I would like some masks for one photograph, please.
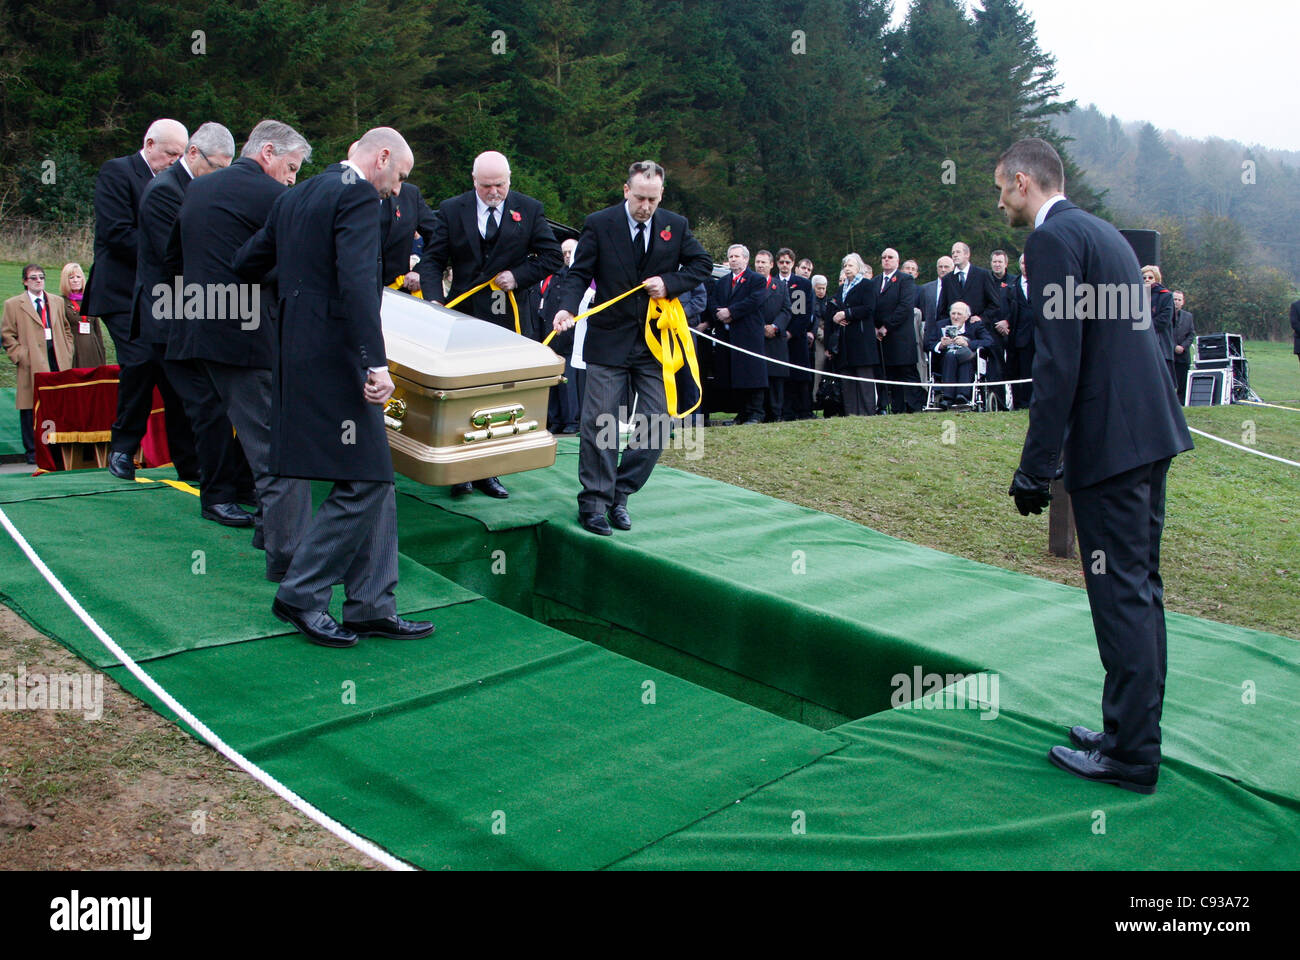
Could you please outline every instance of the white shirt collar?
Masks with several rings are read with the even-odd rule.
[[[149,170],[151,177],[156,176],[149,164],[148,160],[144,153],[143,148],[138,154],[145,163],[147,169]]]
[[[184,157],[180,157],[177,161],[189,176],[191,180],[195,178],[192,170],[191,170],[186,162]]]
[[[356,173],[363,181],[368,179],[363,171],[356,164],[349,160],[345,160],[341,162],[345,166],[349,167],[356,172]]]
[[[1057,193],[1048,199],[1040,208],[1035,219],[1034,228],[1036,229],[1042,225],[1047,215],[1055,204],[1066,199],[1065,194]]]
[[[44,290],[40,295],[34,295],[29,291],[25,291],[27,294],[34,310],[36,306],[36,301],[38,297],[48,305],[48,290]]]

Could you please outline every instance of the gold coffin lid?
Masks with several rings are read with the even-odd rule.
[[[564,368],[564,360],[548,347],[496,325],[390,289],[384,289],[381,315],[389,372],[417,389],[432,391],[505,384],[549,378],[558,383]]]

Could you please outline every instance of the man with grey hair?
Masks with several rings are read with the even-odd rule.
[[[275,200],[265,225],[237,251],[233,267],[247,280],[263,281],[276,271],[282,313],[273,346],[270,474],[279,476],[332,481],[331,491],[303,531],[273,602],[272,612],[319,645],[352,647],[362,635],[399,639],[427,636],[435,629],[430,622],[409,622],[398,615],[395,594],[398,572],[396,507],[392,461],[381,409],[394,390],[388,371],[380,314],[381,300],[379,200],[399,193],[414,164],[413,152],[397,130],[381,126],[362,135],[349,159],[333,165]],[[334,584],[342,582],[346,596],[341,626],[329,613]]]
[[[763,358],[765,337],[762,312],[766,294],[766,278],[749,268],[750,252],[744,244],[734,243],[727,249],[727,259],[730,272],[713,282],[705,315],[709,319],[712,335],[725,343],[750,351],[746,353],[724,347],[713,350],[714,394],[704,399],[709,413],[733,408],[736,412],[736,424],[762,423],[764,415],[763,401],[768,385],[768,365]]]
[[[204,303],[198,316],[182,316],[172,322],[167,351],[168,363],[187,363],[199,368],[235,431],[235,439],[251,471],[257,506],[253,546],[266,549],[265,576],[275,583],[282,578],[311,513],[309,481],[272,475],[269,469],[273,333],[277,304],[275,284],[244,285],[232,265],[236,251],[264,224],[275,200],[296,182],[297,173],[312,154],[309,142],[291,126],[274,120],[262,120],[250,133],[240,155],[229,167],[195,181],[185,195],[169,255],[187,282],[212,291],[238,291],[238,300],[227,297]]]
[[[136,270],[140,198],[147,183],[184,154],[189,132],[176,120],[160,119],[153,122],[144,135],[141,151],[106,161],[99,171],[94,190],[95,228],[93,265],[88,278],[82,307],[83,315],[101,317],[115,344],[118,362],[123,366],[148,364],[150,351],[143,343],[132,343],[131,336]],[[174,462],[181,477],[197,478],[188,427],[179,399],[168,405],[167,424]],[[116,477],[134,479],[134,447],[125,450],[110,449],[109,469]],[[129,409],[139,408],[136,396],[124,396],[124,386],[135,391],[145,385],[118,384],[118,417],[121,421],[124,402]],[[150,382],[147,397],[153,394]]]
[[[540,201],[510,189],[511,175],[508,159],[497,151],[486,151],[475,158],[472,169],[473,189],[444,201],[438,206],[431,237],[426,241],[423,256],[416,268],[426,300],[444,303],[492,279],[500,289],[485,289],[457,306],[460,312],[515,330],[515,321],[507,293],[514,290],[522,301],[522,292],[564,267],[561,252]],[[476,488],[494,498],[509,497],[506,489],[495,476],[452,486],[452,496],[466,495]],[[444,301],[441,276],[449,263],[452,269],[451,286]]]
[[[202,376],[186,365],[166,360],[166,347],[173,321],[185,313],[184,284],[179,263],[169,259],[170,242],[183,201],[192,182],[230,165],[235,152],[234,138],[224,125],[208,122],[199,127],[190,139],[183,157],[148,183],[141,196],[132,340],[149,348],[141,360],[121,364],[119,416],[114,426],[111,450],[130,451],[142,441],[149,414],[153,385],[157,383],[167,405],[173,402],[170,394],[178,396],[189,424],[199,473],[201,517],[229,526],[251,526],[252,516],[238,506],[241,495],[251,493],[251,478],[231,434],[231,427]]]

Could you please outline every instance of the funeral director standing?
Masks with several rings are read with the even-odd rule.
[[[1002,155],[994,172],[1002,209],[1013,226],[1033,226],[1024,249],[1030,301],[1037,311],[1032,399],[1021,461],[1009,490],[1022,514],[1040,513],[1050,500],[1049,485],[1063,454],[1065,488],[1070,491],[1096,639],[1105,673],[1100,732],[1076,725],[1068,732],[1075,749],[1055,745],[1048,754],[1051,763],[1076,776],[1145,794],[1154,793],[1161,759],[1160,725],[1166,674],[1166,637],[1159,550],[1165,515],[1166,476],[1173,455],[1193,447],[1151,317],[1138,260],[1115,227],[1079,209],[1065,198],[1063,164],[1051,144],[1036,137],[1016,143]],[[1113,311],[1091,309],[1089,304],[1131,304]],[[1065,301],[1066,290],[1086,297]]]
[[[394,477],[381,408],[392,392],[381,325],[380,199],[398,194],[413,165],[413,153],[398,131],[382,127],[369,130],[357,144],[350,160],[335,164],[275,200],[266,223],[236,254],[234,268],[247,280],[260,280],[277,268],[281,324],[273,355],[270,471],[273,475],[334,481],[332,489],[302,535],[273,603],[274,614],[320,645],[338,647],[354,646],[359,636],[402,638],[432,634],[433,624],[408,622],[397,616],[394,591],[398,576]],[[333,584],[342,582],[346,593],[342,626],[328,613]]]
[[[645,160],[631,165],[623,190],[626,201],[587,216],[564,286],[556,295],[562,305],[552,322],[558,332],[572,327],[580,299],[594,277],[596,285],[595,302],[602,303],[644,283],[646,288],[590,317],[583,352],[588,371],[580,427],[579,479],[583,489],[578,496],[580,524],[591,533],[611,535],[610,522],[623,531],[632,528],[626,500],[644,485],[660,455],[658,440],[665,434],[666,401],[662,369],[649,350],[644,334],[649,298],[674,298],[693,289],[711,275],[712,259],[691,233],[685,217],[659,208],[666,178],[662,166]],[[616,431],[600,429],[614,417],[632,390],[638,395],[637,423],[620,463]]]

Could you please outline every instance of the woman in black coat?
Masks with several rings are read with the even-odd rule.
[[[850,376],[876,379],[880,377],[881,356],[874,323],[875,301],[875,285],[866,281],[866,265],[857,253],[849,253],[842,262],[844,283],[841,287],[836,312],[831,316],[832,324],[838,326],[836,351],[842,372]],[[850,415],[873,415],[877,412],[875,384],[844,380],[843,393],[846,413]]]

